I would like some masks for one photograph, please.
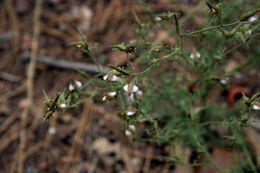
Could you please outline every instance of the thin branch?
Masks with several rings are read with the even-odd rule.
[[[38,39],[40,32],[40,17],[42,10],[42,8],[43,0],[37,0],[34,12],[34,16],[33,20],[34,24],[33,33],[32,48],[30,58],[31,56],[29,67],[27,79],[27,96],[28,104],[24,109],[23,114],[22,112],[20,139],[19,151],[18,166],[18,173],[23,173],[24,171],[24,161],[26,160],[25,153],[26,148],[27,144],[27,136],[26,125],[28,121],[29,117],[30,110],[32,106],[33,102],[33,98],[34,92],[33,94],[34,89],[34,85],[33,81],[35,74],[36,58],[38,51]]]
[[[214,26],[210,27],[195,31],[183,34],[180,35],[182,36],[189,36],[201,33],[207,31],[220,28],[227,27],[239,24],[241,22],[238,21],[236,22],[224,25],[222,25]]]
[[[190,36],[205,32],[211,30],[222,28],[231,26],[236,25],[245,24],[250,23],[257,22],[259,21],[254,21],[250,22],[246,21],[245,22],[237,21],[232,23],[227,24],[223,24],[215,26],[210,27],[195,31],[183,34],[180,34],[180,36]]]
[[[63,69],[72,70],[80,70],[93,73],[98,73],[100,72],[96,65],[94,64],[83,63],[71,61],[57,60],[53,58],[42,56],[38,56],[36,62],[38,63],[45,64],[49,66],[55,67]],[[107,72],[108,70],[108,68],[100,66],[101,72]],[[27,60],[30,58],[27,56],[22,56],[22,60]]]

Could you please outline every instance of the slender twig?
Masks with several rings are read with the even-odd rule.
[[[230,49],[223,53],[226,55],[234,51],[245,44],[243,41],[242,43],[241,43]],[[248,41],[253,38],[260,35],[260,33],[257,33],[250,36],[250,37],[245,40]]]
[[[100,71],[95,64],[83,63],[71,61],[59,60],[54,59],[54,58],[43,56],[38,56],[36,62],[37,60],[37,63],[45,64],[49,66],[55,67],[63,69],[72,70],[80,70],[93,73],[99,73]],[[100,66],[101,72],[107,72],[108,70],[108,68]],[[29,57],[25,55],[26,56],[22,56],[22,59],[25,60],[29,59]]]
[[[192,130],[192,135],[195,141],[195,142],[200,149],[202,150],[205,155],[215,168],[219,170],[221,172],[226,172],[223,167],[222,169],[211,157],[208,152],[205,148],[200,142],[197,136],[196,136],[194,127],[192,127],[191,132]]]
[[[154,67],[160,63],[161,62],[165,60],[175,59],[177,58],[173,56],[176,55],[177,55],[179,51],[179,49],[177,49],[175,50],[169,54],[164,56],[161,58],[156,59],[154,63],[143,71],[142,72],[131,74],[134,76],[139,76],[144,74],[148,72],[154,68],[152,67]]]
[[[195,31],[183,34],[179,34],[182,36],[189,36],[205,32],[205,31],[214,30],[212,29],[217,29],[225,27],[227,27],[239,24],[240,23],[238,20],[237,22],[229,23],[231,24],[219,25],[210,27]]]
[[[37,0],[36,3],[34,14],[34,20],[33,18],[34,26],[33,31],[32,48],[30,58],[31,56],[29,67],[27,79],[27,96],[28,104],[24,109],[23,113],[22,114],[21,127],[22,129],[20,133],[20,144],[19,148],[18,169],[18,173],[23,173],[24,171],[24,162],[26,158],[25,157],[25,151],[27,143],[27,136],[26,125],[28,121],[30,109],[31,109],[33,103],[34,87],[33,81],[35,74],[36,57],[38,52],[38,37],[40,33],[40,17],[42,9],[42,6],[43,0]]]
[[[21,81],[21,77],[20,77],[16,75],[4,72],[0,72],[0,78],[5,80],[9,82],[16,83],[20,82]]]
[[[237,21],[232,23],[226,24],[222,24],[215,26],[210,27],[195,31],[187,33],[181,34],[179,35],[182,36],[190,36],[205,32],[211,30],[222,28],[231,26],[236,25],[246,24],[249,23],[257,22],[259,21],[254,21],[250,22],[246,21],[245,22]]]

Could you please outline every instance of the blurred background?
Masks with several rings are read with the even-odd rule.
[[[133,173],[137,172],[150,173],[168,173],[217,172],[217,170],[197,167],[193,168],[188,166],[178,165],[173,165],[159,158],[167,155],[167,144],[149,144],[145,142],[135,142],[125,136],[122,127],[122,122],[115,116],[111,116],[116,113],[100,103],[84,102],[79,108],[59,114],[54,114],[53,118],[47,121],[41,121],[45,111],[43,94],[43,90],[49,95],[53,97],[58,91],[62,91],[73,79],[82,80],[74,70],[82,65],[83,70],[93,76],[96,72],[92,60],[81,51],[73,47],[73,43],[81,40],[77,27],[82,31],[90,46],[96,46],[97,58],[100,64],[124,64],[126,60],[123,53],[110,50],[112,45],[130,41],[136,37],[137,25],[133,16],[133,10],[143,20],[147,19],[144,8],[134,0],[43,0],[42,6],[37,4],[38,0],[1,0],[0,5],[0,172],[24,172],[28,173],[43,172],[53,173],[57,172],[118,173]],[[179,9],[183,14],[192,13],[192,17],[184,17],[180,19],[185,29],[201,28],[204,24],[208,15],[208,9],[204,2],[197,0],[150,0],[146,3],[156,13]],[[217,147],[211,155],[220,165],[229,166],[226,159],[232,154],[227,150]],[[158,41],[163,41],[173,46],[177,41],[164,30],[155,30],[149,34]],[[260,150],[258,145],[260,141],[258,132],[252,130],[249,137],[258,154]],[[253,78],[253,82],[259,79],[259,71],[253,70],[247,73]],[[246,55],[238,51],[234,53],[238,60],[244,59]],[[189,162],[193,152],[187,149],[185,162]],[[192,50],[194,46],[193,40],[186,40],[186,45]],[[237,62],[232,61],[229,65],[233,68]],[[254,7],[254,1],[247,2]],[[29,61],[33,56],[36,61]],[[236,97],[232,95],[229,101]]]

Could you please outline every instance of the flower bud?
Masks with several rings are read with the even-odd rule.
[[[115,97],[117,94],[116,92],[109,92],[109,93],[105,95],[102,99],[102,101],[106,101],[108,99],[109,100]]]
[[[132,134],[133,133],[129,130],[125,130],[125,135],[127,136],[131,136]]]
[[[129,125],[128,128],[134,131],[136,130],[135,126],[133,125]]]
[[[73,91],[75,88],[70,82],[69,87],[69,91]]]
[[[255,104],[253,104],[252,108],[255,110],[260,110],[260,106]]]
[[[127,111],[126,114],[128,116],[132,116],[136,114],[136,111]]]
[[[75,80],[75,85],[79,88],[83,87],[82,86],[82,83],[79,81]]]
[[[58,107],[62,108],[66,108],[67,106],[67,105],[63,103],[58,105],[60,106]]]
[[[190,56],[191,59],[199,59],[201,56],[199,52],[195,52],[197,53],[192,53]]]

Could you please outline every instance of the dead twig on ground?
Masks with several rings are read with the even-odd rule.
[[[147,157],[144,162],[143,172],[145,173],[149,173],[150,171],[151,159],[148,157]],[[146,154],[149,155],[153,153],[153,148],[149,147]]]
[[[61,69],[74,70],[80,70],[93,73],[99,73],[99,71],[96,65],[95,64],[91,64],[76,62],[71,61],[57,60],[49,57],[39,56],[36,61],[39,63],[54,67],[61,68]],[[104,72],[108,71],[108,68],[104,67],[100,67],[102,72]],[[23,56],[22,58],[23,60],[27,60],[30,58],[27,56]]]
[[[19,136],[20,126],[19,128],[18,122],[16,123],[14,123],[12,127],[11,126],[6,134],[5,132],[5,135],[0,138],[1,143],[0,144],[0,154],[4,149],[5,151],[6,147],[10,145],[10,143],[17,139]]]
[[[0,134],[4,133],[11,125],[13,125],[18,116],[18,114],[20,111],[20,109],[19,109],[13,113],[12,114],[8,116],[8,118],[4,120],[1,124],[0,129]]]
[[[33,102],[33,98],[34,92],[33,93],[34,87],[34,81],[33,83],[35,73],[36,59],[38,51],[38,37],[40,33],[40,17],[42,9],[43,1],[44,0],[37,0],[36,3],[34,14],[34,20],[33,18],[34,26],[33,33],[32,48],[30,57],[31,57],[30,61],[28,74],[27,81],[27,94],[28,104],[24,109],[23,113],[22,114],[20,138],[19,152],[18,163],[18,173],[23,173],[24,171],[24,161],[26,160],[25,153],[26,148],[27,144],[27,134],[26,125],[28,121],[29,117],[30,110],[32,106]]]
[[[13,83],[17,83],[21,81],[21,77],[19,77],[19,76],[4,72],[0,72],[0,78]]]

